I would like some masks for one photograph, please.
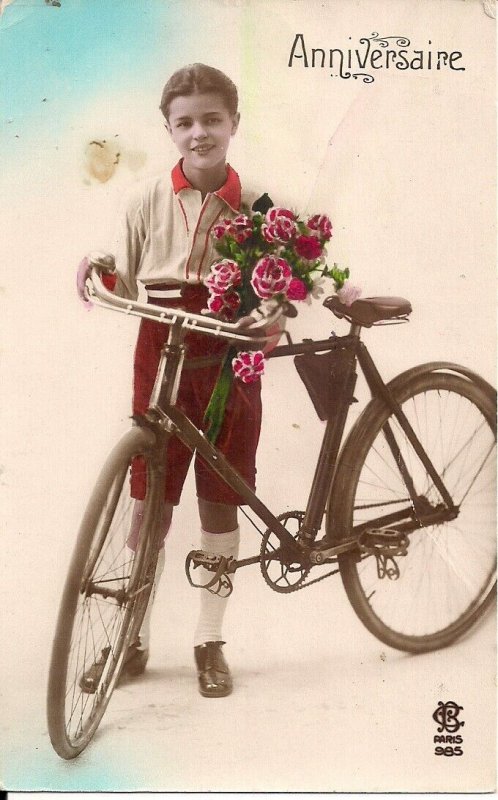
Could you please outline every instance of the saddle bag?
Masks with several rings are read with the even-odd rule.
[[[295,356],[294,363],[297,371],[307,390],[319,418],[324,421],[332,417],[344,403],[354,402],[353,393],[357,375],[354,371],[354,349],[349,345],[342,346],[338,343],[333,349],[325,353],[306,353]]]

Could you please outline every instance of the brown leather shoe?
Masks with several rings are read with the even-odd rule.
[[[229,695],[232,691],[233,685],[229,668],[221,649],[225,642],[219,641],[217,642],[208,642],[194,647],[194,654],[198,672],[199,690],[202,695],[206,697],[221,697]]]
[[[149,655],[148,649],[140,649],[140,640],[129,646],[117,684],[118,686],[124,677],[135,677],[141,675],[145,670]],[[79,684],[80,687],[85,693],[92,694],[96,692],[103,674],[110,650],[107,646],[101,652],[101,654],[95,662],[84,672],[80,679]]]

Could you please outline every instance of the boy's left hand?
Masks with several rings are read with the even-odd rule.
[[[280,339],[282,333],[285,328],[285,316],[282,314],[277,320],[268,327],[264,329],[264,335],[271,338],[260,347],[265,355],[272,351],[277,345]],[[250,326],[254,324],[257,320],[251,316],[240,317],[238,324],[248,335],[261,336],[261,329],[253,332],[250,330]]]

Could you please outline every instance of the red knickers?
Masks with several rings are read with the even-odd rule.
[[[226,407],[224,421],[215,445],[251,487],[255,487],[255,459],[261,424],[261,410],[260,381],[246,384],[234,379]],[[220,363],[210,366],[183,370],[176,404],[200,430],[205,430],[204,414],[220,370],[222,356],[228,346],[223,341],[199,334],[188,334],[185,341],[187,346],[186,359],[204,356],[220,355]],[[167,339],[169,330],[166,325],[142,319],[135,352],[133,414],[145,414],[154,383],[162,346]],[[174,435],[170,440],[165,455],[165,501],[174,505],[178,504],[193,453]],[[197,495],[204,500],[232,505],[241,505],[245,501],[228,486],[196,455],[195,468]],[[182,308],[197,314],[206,306],[208,293],[206,287],[199,285],[186,285],[181,299],[163,301],[153,298],[152,303]],[[131,495],[138,500],[145,497],[145,474],[141,460],[137,458],[132,467]]]

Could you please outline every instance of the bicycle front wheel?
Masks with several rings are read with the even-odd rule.
[[[410,533],[406,554],[390,556],[382,553],[348,552],[339,557],[340,572],[349,600],[360,619],[375,636],[392,647],[411,652],[425,652],[447,646],[468,630],[492,603],[496,595],[496,428],[495,405],[490,394],[458,375],[433,372],[412,379],[399,393],[397,400],[458,509],[456,519],[424,526]],[[410,497],[388,437],[393,434],[403,460],[413,481],[416,494],[428,508],[441,507],[442,498],[396,419],[381,401],[375,400],[367,408],[345,445],[329,509],[329,537],[349,539],[360,531],[376,530],[379,520],[395,519],[398,511],[410,513]]]
[[[78,755],[86,746],[97,729],[115,687],[127,648],[137,634],[149,598],[157,554],[153,547],[154,531],[157,526],[159,489],[154,475],[153,464],[155,436],[150,431],[137,427],[129,431],[111,453],[100,475],[83,519],[65,584],[56,627],[50,668],[47,707],[49,734],[55,750],[62,758],[69,759]],[[132,460],[138,456],[147,474],[147,495],[137,548],[133,551],[127,547],[135,501],[130,496],[130,472]],[[82,677],[99,661],[99,684],[90,692]]]

